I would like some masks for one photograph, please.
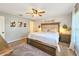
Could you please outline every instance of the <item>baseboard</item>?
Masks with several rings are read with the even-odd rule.
[[[21,44],[27,44],[27,38],[20,38],[22,39],[18,40],[8,43],[10,47],[14,47]]]
[[[75,49],[76,56],[79,56],[79,55]]]

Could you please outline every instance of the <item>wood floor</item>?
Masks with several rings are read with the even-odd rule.
[[[34,47],[30,45],[26,44],[21,44],[15,47],[13,47],[14,50],[12,54],[9,55],[11,56],[50,56],[50,55],[42,51],[41,50]],[[68,48],[68,44],[60,42],[59,44],[61,49],[61,52],[56,51],[56,56],[75,56],[75,53],[71,50]]]
[[[69,44],[63,43],[64,42],[59,42],[59,47],[60,45],[61,52],[56,51],[56,55],[59,56],[76,56],[75,52],[70,49],[69,48]]]

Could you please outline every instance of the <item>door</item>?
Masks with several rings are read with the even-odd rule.
[[[4,16],[0,16],[0,34],[5,40],[5,20]]]
[[[35,30],[35,21],[30,21],[30,32],[34,32]]]

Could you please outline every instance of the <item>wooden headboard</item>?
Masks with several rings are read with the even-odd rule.
[[[60,23],[58,22],[54,22],[56,23],[42,23],[41,26],[41,30],[44,32],[59,32],[60,30],[59,29],[60,27]]]

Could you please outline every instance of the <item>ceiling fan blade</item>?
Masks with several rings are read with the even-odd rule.
[[[38,13],[38,16],[42,16],[42,14]]]
[[[38,15],[41,16],[43,15]]]
[[[41,13],[45,13],[45,11],[40,11],[42,12],[38,12]]]
[[[34,14],[32,13],[25,13],[28,14]]]
[[[38,12],[38,10],[32,8],[34,14],[37,14]]]

